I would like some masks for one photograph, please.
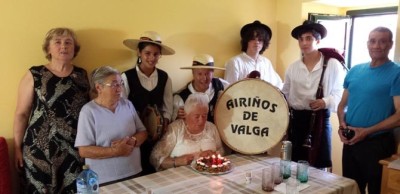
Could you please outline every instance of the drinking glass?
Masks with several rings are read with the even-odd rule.
[[[269,192],[273,191],[275,186],[274,184],[273,177],[272,168],[270,165],[262,170],[262,190]]]
[[[284,180],[288,179],[291,175],[291,161],[287,160],[281,160],[280,163],[282,173],[283,177]]]
[[[283,180],[283,174],[281,168],[282,170],[280,163],[281,162],[274,162],[272,165],[272,170],[274,182],[276,185],[281,183]]]
[[[308,162],[303,160],[299,160],[297,163],[297,177],[296,175],[297,179],[301,182],[299,183],[306,183],[308,182],[309,168],[309,164]]]

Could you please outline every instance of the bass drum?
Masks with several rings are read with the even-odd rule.
[[[289,112],[288,105],[283,95],[278,88],[260,79],[248,79],[236,82],[227,88],[218,99],[215,110],[215,122],[222,140],[225,144],[233,150],[243,154],[260,154],[277,145],[281,141],[287,130],[289,123]]]

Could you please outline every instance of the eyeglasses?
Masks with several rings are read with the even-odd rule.
[[[124,82],[122,81],[119,83],[115,82],[109,83],[104,83],[103,85],[107,86],[113,89],[120,88],[120,87],[124,87]]]

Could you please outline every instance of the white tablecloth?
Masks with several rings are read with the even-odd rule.
[[[228,156],[234,166],[233,171],[225,175],[215,176],[209,176],[200,174],[196,172],[189,166],[174,168],[148,175],[105,186],[100,188],[100,193],[105,194],[116,194],[145,193],[149,190],[156,194],[166,194],[170,193],[179,194],[206,194],[257,193],[266,193],[261,188],[261,175],[262,169],[274,162],[279,161],[279,158],[273,158],[265,156],[256,155],[250,156],[246,155],[235,154]],[[360,193],[354,180],[342,177],[337,175],[312,168],[310,168],[309,175],[308,187],[299,193],[315,194],[321,194],[325,193],[334,194],[356,194]],[[252,180],[250,184],[246,184],[245,172],[249,170],[252,172]],[[292,177],[295,177],[296,171],[296,163],[292,162]],[[278,190],[269,193],[279,194]]]

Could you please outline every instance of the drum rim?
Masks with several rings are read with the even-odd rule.
[[[289,106],[287,101],[284,95],[280,90],[280,89],[276,87],[267,81],[256,78],[249,78],[247,79],[240,80],[236,82],[235,82],[230,85],[219,95],[215,105],[214,120],[214,122],[222,141],[230,148],[233,150],[243,154],[247,154],[249,155],[256,154],[260,154],[264,153],[280,144],[282,140],[287,135],[289,126],[290,115]],[[222,138],[222,129],[219,129],[217,115],[220,115],[218,114],[218,110],[217,108],[221,98],[230,88],[242,82],[248,81],[250,81],[248,80],[261,82],[270,85],[272,89],[278,92],[278,93],[282,98],[284,102],[284,105],[287,111],[287,121],[285,126],[286,130],[283,134],[280,140],[275,143],[267,149],[264,150],[259,152],[243,152],[243,150],[238,150],[227,141],[226,138]]]

